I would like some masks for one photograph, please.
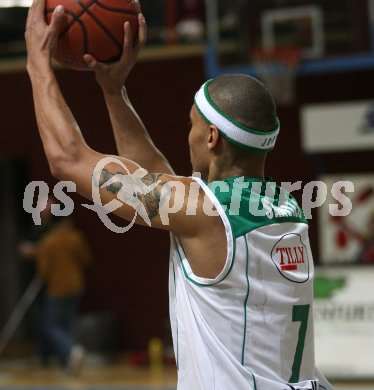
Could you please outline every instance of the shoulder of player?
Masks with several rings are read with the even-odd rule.
[[[194,201],[198,200],[199,204],[203,201],[206,193],[200,183],[193,178],[194,177],[179,176],[167,174],[148,174],[141,180],[147,185],[157,184],[157,190],[162,191],[167,194],[173,199],[174,197],[183,198],[188,198],[189,201]]]
[[[148,173],[141,178],[144,185],[150,189],[152,188],[159,192],[163,190],[180,196],[186,194],[191,186],[195,184],[198,188],[200,187],[198,183],[190,177],[171,175],[172,174],[156,173]]]
[[[200,230],[209,227],[214,228],[217,224],[220,225],[220,219],[210,198],[202,186],[200,182],[191,177],[168,175],[162,175],[158,178],[160,185],[157,191],[159,196],[160,214],[167,213],[172,225],[171,231],[177,232],[179,228],[189,235],[192,233],[194,236],[199,235]]]

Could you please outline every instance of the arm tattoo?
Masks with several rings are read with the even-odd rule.
[[[146,208],[150,220],[159,215],[159,210],[161,206],[165,201],[170,193],[170,188],[167,188],[165,193],[164,185],[168,185],[168,182],[158,181],[162,174],[157,174],[147,173],[142,179],[143,184],[148,187],[159,182],[155,188],[149,192],[143,191],[137,193],[137,196]]]
[[[170,196],[171,188],[167,182],[158,180],[163,174],[155,174],[149,173],[142,177],[141,180],[132,180],[129,175],[126,175],[121,172],[111,172],[106,169],[102,169],[98,185],[98,186],[114,194],[119,195],[123,187],[124,193],[120,197],[120,201],[124,201],[136,208],[135,198],[143,204],[150,220],[159,215],[160,208]],[[117,175],[117,181],[103,187],[107,182]],[[155,187],[149,191],[149,187]]]
[[[121,176],[125,176],[120,172],[112,173],[107,170],[108,169],[103,169],[101,173],[100,179],[99,182],[99,188],[103,186],[106,182],[116,175]],[[122,184],[120,180],[116,181],[116,182],[109,185],[105,187],[106,190],[114,194],[118,194],[122,187]]]

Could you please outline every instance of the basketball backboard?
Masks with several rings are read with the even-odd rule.
[[[230,2],[225,2],[221,0],[206,0],[209,51],[207,59],[207,70],[211,77],[218,73],[236,71],[242,69],[250,70],[254,51],[259,48],[272,48],[288,46],[301,48],[303,57],[303,62],[300,68],[300,74],[313,73],[348,69],[367,68],[374,67],[374,0],[234,0]]]

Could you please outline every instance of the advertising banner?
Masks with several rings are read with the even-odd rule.
[[[320,267],[316,270],[314,307],[316,346],[316,365],[327,377],[335,379],[374,379],[374,267],[364,266],[345,266],[343,267]]]
[[[319,259],[321,264],[352,263],[357,263],[374,264],[374,175],[357,174],[357,175],[348,174],[342,175],[327,175],[319,178],[326,186],[326,200],[318,209],[319,251]],[[344,206],[346,215],[341,215],[331,208],[333,204],[337,205],[336,208],[340,209]]]
[[[308,153],[314,153],[367,150],[374,150],[374,100],[357,101],[338,103],[319,104],[307,105],[303,107],[301,111],[302,129],[302,142],[304,151]]]

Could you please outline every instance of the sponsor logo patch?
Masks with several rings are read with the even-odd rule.
[[[297,283],[303,283],[309,280],[309,268],[310,270],[307,248],[303,243],[300,234],[290,233],[283,236],[275,245],[272,250],[271,255],[272,260],[281,275],[288,280]]]

